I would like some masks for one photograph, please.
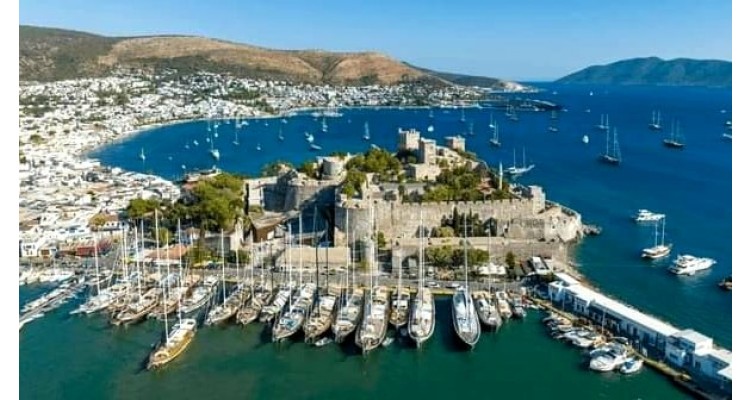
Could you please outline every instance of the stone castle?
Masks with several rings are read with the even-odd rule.
[[[335,231],[334,240],[337,245],[343,245],[348,218],[349,232],[356,232],[357,238],[374,231],[382,232],[387,240],[418,238],[421,212],[422,226],[429,231],[440,226],[442,221],[452,217],[455,209],[459,214],[469,213],[477,214],[482,222],[496,218],[499,228],[499,237],[510,240],[565,243],[574,241],[582,235],[583,226],[580,214],[561,205],[548,201],[541,187],[512,185],[512,198],[503,200],[410,203],[406,201],[397,184],[379,183],[374,175],[368,174],[366,183],[360,198],[351,198],[340,192],[340,185],[346,174],[344,166],[351,156],[339,157],[317,157],[321,173],[320,179],[314,179],[291,169],[283,170],[275,177],[246,180],[246,198],[248,206],[261,206],[265,210],[288,214],[315,205],[322,207],[333,207]],[[434,175],[433,168],[439,173],[438,162],[453,164],[467,160],[458,152],[464,150],[463,137],[446,137],[448,147],[437,146],[434,140],[421,138],[416,130],[399,130],[399,150],[417,150],[418,162],[408,166],[406,171],[429,171],[424,175]],[[423,182],[407,184],[407,191],[421,191],[429,178],[421,176]],[[483,167],[479,162],[470,161],[474,167]]]

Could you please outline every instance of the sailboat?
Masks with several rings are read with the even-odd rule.
[[[359,326],[355,339],[355,344],[360,347],[363,355],[365,355],[382,344],[385,338],[388,324],[389,314],[389,291],[387,286],[383,285],[375,285],[373,281],[373,275],[370,273],[370,290],[365,302],[362,322]],[[371,235],[375,233],[371,231],[369,241],[370,252],[369,257],[371,265],[377,267],[377,260],[375,256],[375,250],[376,244]],[[374,224],[374,213],[371,205],[371,229]]]
[[[146,157],[144,151],[144,150],[142,147],[139,155],[139,158],[143,161],[145,161]]]
[[[347,251],[345,273],[344,277],[345,281],[344,290],[340,297],[340,303],[332,329],[336,343],[342,343],[346,337],[354,331],[359,324],[362,313],[362,303],[364,296],[364,290],[356,285],[356,277],[351,260],[351,252]],[[349,220],[348,210],[347,208],[345,224],[345,234],[348,236],[346,242],[348,246]],[[356,240],[350,241],[356,244]],[[351,282],[348,281],[351,276]]]
[[[548,127],[548,131],[553,132],[558,132],[557,119],[558,121],[557,111],[553,110],[550,115],[550,124]]]
[[[516,165],[516,158],[515,147],[513,153],[513,166],[506,169],[504,172],[508,174],[512,177],[517,177],[526,173],[532,170],[536,164],[526,165],[525,156],[525,148],[524,146],[522,159],[524,164],[520,167]]]
[[[222,303],[216,305],[207,315],[205,325],[217,325],[226,321],[237,313],[241,305],[246,302],[249,291],[244,282],[240,280],[239,267],[239,263],[237,263],[237,268],[236,275],[238,282],[231,294],[227,297],[226,288],[226,282],[224,252],[224,233],[222,229],[221,234],[220,246],[222,270]]]
[[[408,291],[403,290],[402,283],[402,271],[403,267],[399,265],[399,269],[397,290],[391,294],[391,313],[389,319],[390,324],[396,328],[397,330],[406,324],[409,312],[410,295]]]
[[[251,300],[238,310],[236,317],[237,324],[246,325],[258,319],[264,306],[268,305],[272,295],[272,287],[265,277],[265,269],[261,263],[261,277],[260,282],[255,282],[254,274],[251,269],[251,280],[250,284],[251,290]],[[261,260],[263,260],[263,255],[261,249]],[[251,249],[252,247],[252,234],[251,237]],[[251,267],[253,266],[251,260]]]
[[[475,302],[478,316],[481,323],[488,328],[496,332],[502,325],[502,319],[494,300],[491,289],[490,279],[488,276],[488,290],[479,290],[472,292],[472,297]]]
[[[370,139],[370,134],[368,122],[365,122],[364,129],[363,139],[367,141],[371,140]]]
[[[595,126],[597,127],[596,128],[602,131],[609,131],[609,123],[608,114],[602,114],[600,120],[600,124]]]
[[[462,122],[462,123],[466,121],[465,115],[465,111],[462,107],[461,112],[460,122]]]
[[[490,130],[495,128],[495,123],[493,114],[491,113],[489,125]]]
[[[475,302],[478,316],[481,323],[496,332],[502,325],[502,318],[495,303],[493,296],[491,275],[493,271],[489,268],[488,270],[487,284],[488,282],[487,290],[479,290],[472,292],[472,297]],[[491,265],[492,256],[491,255],[491,229],[488,233],[487,238],[488,266]],[[497,221],[495,217],[493,220]]]
[[[665,232],[666,216],[662,220],[662,233],[661,244],[658,243],[658,223],[653,226],[655,226],[654,239],[654,246],[647,248],[643,249],[641,257],[654,260],[662,258],[667,256],[671,253],[672,244],[665,244]]]
[[[110,306],[118,296],[116,292],[112,292],[113,286],[102,291],[99,269],[98,256],[98,244],[99,242],[96,235],[94,237],[94,256],[95,272],[96,276],[95,280],[96,288],[96,295],[89,298],[88,301],[80,306],[75,310],[70,312],[72,314],[76,314],[84,312],[88,314],[102,310]],[[123,235],[123,240],[125,241],[128,235]],[[123,242],[123,252],[127,247]]]
[[[326,132],[328,131],[328,126],[325,117],[322,119],[321,128],[321,132],[325,133]]]
[[[464,215],[464,265],[465,279],[464,286],[458,288],[454,293],[452,299],[452,315],[454,330],[461,341],[472,349],[476,344],[480,338],[481,332],[478,316],[476,312],[468,283],[468,258],[466,238],[467,236],[466,231],[467,227],[466,218]]]
[[[685,145],[682,140],[682,136],[680,133],[680,129],[679,122],[676,123],[676,129],[673,121],[671,128],[671,133],[670,138],[662,140],[665,147],[671,148],[682,149]]]
[[[288,280],[280,286],[271,304],[265,306],[261,309],[260,322],[265,323],[272,323],[278,317],[279,313],[283,310],[290,298],[296,286],[295,282],[292,279],[292,271],[291,264],[288,257],[289,257],[292,240],[291,237],[291,226],[287,223],[287,240],[285,245],[286,249],[284,253],[286,256],[284,266],[288,272]]]
[[[469,123],[469,130],[468,135],[470,136],[474,136],[473,125],[474,127],[473,121],[472,121],[470,122]]]
[[[181,296],[177,297],[178,321],[168,332],[167,304],[167,297],[165,289],[163,303],[164,305],[164,323],[165,333],[164,341],[150,354],[149,358],[148,369],[154,369],[162,366],[173,360],[183,352],[192,341],[195,335],[197,327],[197,320],[190,318],[183,319],[182,315],[179,311],[182,307],[180,301]],[[179,288],[183,286],[182,281],[182,261],[180,256],[179,264],[180,270],[179,276],[180,278]],[[178,238],[180,235],[180,223],[178,219]],[[165,288],[167,284],[165,280]]]
[[[307,136],[307,142],[308,140],[310,150],[315,151],[321,150],[323,148],[322,147],[314,143],[314,135],[312,134],[307,134],[306,132]]]
[[[209,150],[209,152],[211,156],[214,160],[218,162],[220,158],[220,153],[218,149],[215,149],[213,144],[213,140],[210,140],[211,147]]]
[[[607,131],[606,149],[605,153],[600,155],[600,161],[613,165],[619,165],[621,162],[621,158],[619,144],[617,138],[617,130],[615,127],[613,130],[613,139],[612,152],[610,152],[609,135],[609,131]]]
[[[277,137],[279,141],[284,141],[284,137],[282,132],[282,128],[280,126],[278,135]]]
[[[491,145],[496,147],[500,147],[501,144],[499,140],[498,125],[494,124],[493,132],[493,136],[492,137],[489,141]]]
[[[152,288],[144,294],[141,291],[141,274],[139,270],[137,275],[138,287],[138,292],[137,296],[130,297],[133,301],[123,307],[118,313],[114,314],[112,321],[113,325],[129,325],[140,321],[158,305],[160,295],[162,294],[162,289],[157,287]],[[159,235],[156,235],[156,261],[157,267],[160,263],[160,256]],[[158,209],[155,212],[155,231],[159,233],[159,222]],[[125,273],[126,278],[130,283],[130,277]],[[124,267],[128,262],[124,262]]]
[[[661,122],[660,112],[658,111],[652,111],[652,118],[651,122],[648,126],[650,130],[654,130],[656,131],[661,130],[661,126],[660,122]]]
[[[412,303],[408,323],[408,331],[409,335],[419,349],[432,335],[435,327],[435,305],[431,289],[424,284],[424,270],[423,261],[424,257],[423,244],[422,213],[420,209],[420,231],[419,254],[419,280],[417,293]]]
[[[284,339],[291,337],[301,329],[305,320],[308,316],[317,291],[316,285],[311,282],[302,283],[302,254],[301,250],[302,242],[302,216],[300,213],[299,218],[298,255],[299,255],[298,265],[299,273],[299,288],[286,310],[281,315],[276,321],[272,331],[272,338],[273,342],[278,342]]]
[[[239,146],[238,133],[239,130],[241,125],[240,126],[239,119],[236,119],[235,124],[235,137],[232,143],[237,146]]]

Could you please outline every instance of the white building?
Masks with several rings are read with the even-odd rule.
[[[583,315],[620,335],[631,339],[648,351],[656,350],[658,354],[663,354],[669,337],[677,333],[679,329],[656,318],[643,313],[632,307],[612,299],[587,287],[582,285],[572,277],[564,273],[554,273],[558,280],[550,283],[548,287],[550,299],[554,302],[560,304],[563,310]]]
[[[634,347],[652,358],[662,358],[672,366],[689,373],[692,378],[703,387],[708,385],[723,392],[731,393],[732,370],[731,365],[732,360],[731,351],[715,347],[712,339],[691,329],[680,330],[673,326],[608,297],[580,284],[577,280],[564,273],[554,273],[558,280],[548,284],[548,293],[551,300],[566,311],[585,316],[620,336],[628,337],[634,343]]]
[[[666,359],[669,364],[680,369],[688,371],[692,376],[707,380],[710,384],[714,384],[721,389],[731,391],[732,375],[732,354],[730,350],[715,348],[712,339],[691,329],[686,329],[671,336],[667,344],[666,351]]]

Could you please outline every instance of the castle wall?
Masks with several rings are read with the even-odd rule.
[[[576,239],[582,227],[580,215],[570,210],[546,201],[542,189],[537,187],[529,187],[529,196],[519,199],[467,202],[403,203],[395,201],[372,200],[375,230],[383,232],[386,237],[394,239],[418,237],[420,222],[420,211],[422,215],[422,226],[430,230],[441,225],[443,219],[452,217],[455,208],[459,214],[466,213],[478,214],[480,219],[484,221],[495,217],[499,222],[502,236],[508,239],[559,241],[568,242]],[[340,232],[344,231],[347,209],[349,213],[349,232],[355,231],[359,235],[372,231],[369,202],[350,201],[337,203],[335,210],[336,229]],[[343,234],[336,236],[335,241],[343,240]]]

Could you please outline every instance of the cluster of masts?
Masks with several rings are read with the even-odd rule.
[[[164,321],[163,338],[149,355],[148,369],[161,367],[177,357],[186,349],[196,333],[200,322],[207,326],[222,324],[233,320],[242,326],[256,321],[270,325],[274,343],[303,332],[305,342],[320,346],[333,342],[341,343],[351,336],[364,355],[377,348],[387,346],[396,339],[388,336],[389,325],[403,337],[409,336],[418,349],[432,337],[435,326],[435,304],[433,294],[425,281],[423,240],[420,236],[418,289],[414,295],[402,285],[401,270],[395,290],[378,282],[377,274],[369,274],[366,282],[357,282],[353,260],[348,256],[343,276],[339,276],[337,284],[321,286],[309,279],[303,279],[301,251],[298,260],[290,260],[290,251],[285,252],[286,279],[274,286],[272,277],[268,278],[263,268],[258,280],[250,267],[257,260],[264,260],[264,254],[251,255],[241,272],[238,253],[237,258],[236,285],[228,292],[225,261],[222,256],[220,279],[206,274],[202,279],[184,272],[180,253],[177,273],[173,275],[168,262],[162,262],[158,236],[156,240],[156,266],[160,269],[156,285],[148,285],[144,279],[146,267],[143,257],[144,229],[142,223],[132,236],[124,235],[118,262],[122,270],[122,279],[106,288],[97,280],[89,298],[71,314],[107,313],[113,326],[132,325],[152,316]],[[510,299],[503,290],[493,290],[489,281],[487,290],[469,291],[465,250],[464,286],[458,288],[452,298],[453,324],[457,337],[470,348],[477,344],[482,325],[497,331],[505,318],[524,315],[520,299]],[[368,262],[377,269],[373,231],[361,238],[353,237],[369,243]],[[128,254],[134,248],[137,255],[135,265],[129,265]],[[96,249],[94,255],[95,274],[99,277],[99,258]],[[286,246],[290,250],[294,245],[289,227]],[[173,325],[169,325],[169,315],[177,315]],[[347,240],[349,235],[349,219],[347,214],[346,222]],[[176,234],[182,238],[179,220]],[[128,239],[134,240],[135,245],[128,245]],[[155,218],[158,233],[159,216]],[[223,239],[220,243],[222,255],[224,243]],[[372,209],[370,221],[374,224]],[[300,215],[300,239],[302,226]]]

